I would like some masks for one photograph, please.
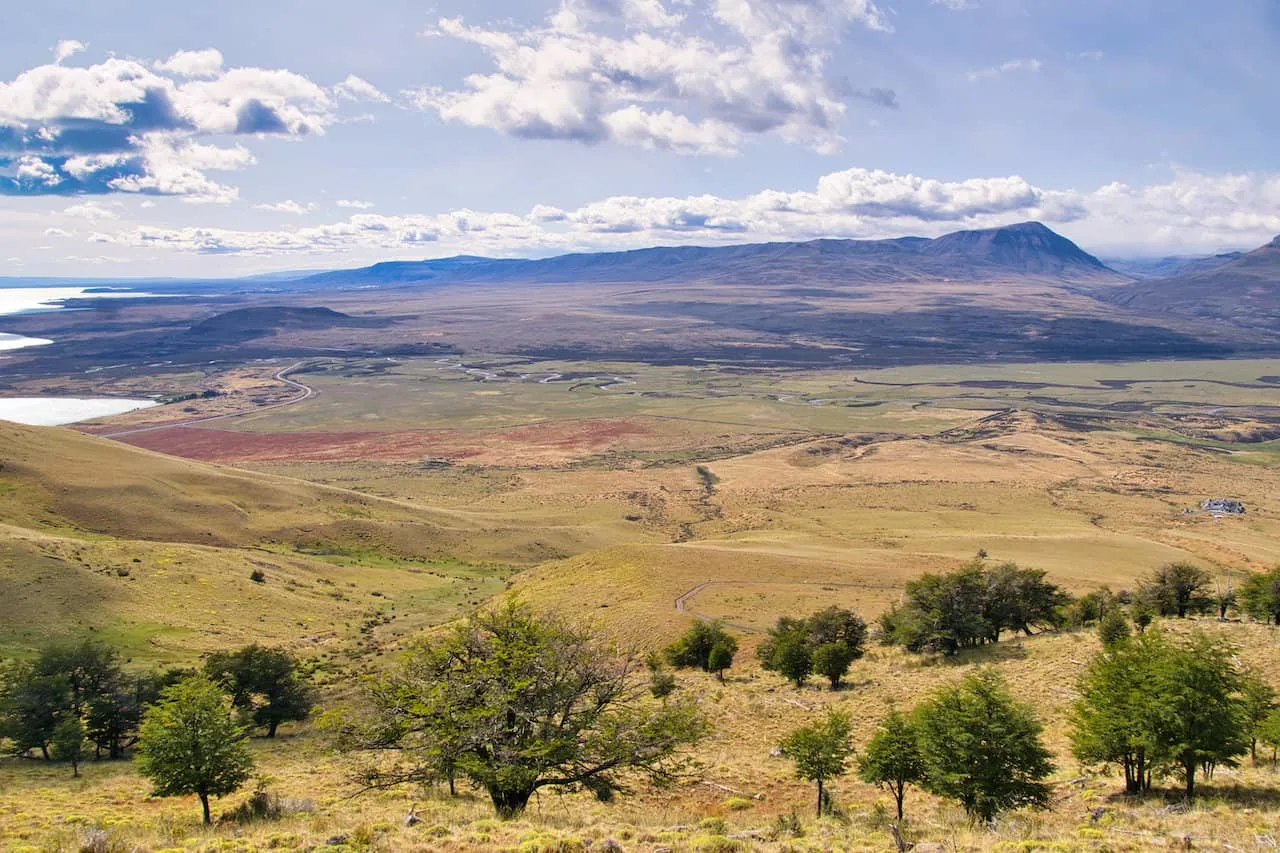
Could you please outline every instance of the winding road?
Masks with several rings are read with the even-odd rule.
[[[202,417],[150,426],[99,434],[105,438],[113,438],[159,431],[228,419],[237,418],[294,405],[315,396],[318,392],[312,387],[289,378],[288,374],[306,365],[304,360],[277,371],[272,378],[302,392],[297,396],[287,400],[262,406],[246,411]]]

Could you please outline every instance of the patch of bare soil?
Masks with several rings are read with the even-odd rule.
[[[450,430],[420,430],[387,432],[347,431],[252,433],[194,425],[121,436],[130,444],[168,454],[205,461],[223,463],[257,463],[291,461],[371,461],[409,462],[427,458],[485,464],[532,466],[562,463],[616,447],[629,438],[648,435],[650,428],[627,419],[600,419],[583,421],[556,422],[485,432]]]

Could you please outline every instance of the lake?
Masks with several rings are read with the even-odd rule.
[[[154,400],[118,398],[80,398],[19,397],[15,398],[0,398],[0,419],[28,425],[52,426],[68,424],[100,417],[110,416],[157,405]]]
[[[0,316],[35,311],[49,311],[64,310],[61,303],[66,300],[78,298],[113,299],[137,298],[157,296],[150,293],[126,290],[103,290],[101,284],[90,287],[60,287],[38,288],[26,287],[0,288]],[[52,344],[52,340],[5,333],[0,333],[0,351],[15,350],[28,347]]]

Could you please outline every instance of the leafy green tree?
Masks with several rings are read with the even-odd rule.
[[[717,678],[723,683],[725,670],[731,667],[735,652],[726,645],[717,643],[710,652],[708,663],[708,670],[716,674]]]
[[[815,647],[832,643],[838,643],[847,647],[853,661],[859,659],[864,655],[868,636],[867,623],[854,611],[835,606],[831,606],[813,614],[806,621],[810,643]]]
[[[1137,595],[1138,600],[1151,607],[1161,616],[1184,618],[1190,613],[1202,614],[1212,606],[1212,599],[1208,592],[1211,581],[1209,574],[1202,568],[1187,562],[1173,562],[1158,568],[1140,582]]]
[[[1025,806],[1046,807],[1050,789],[1043,781],[1053,770],[1049,752],[1040,741],[1042,726],[1030,709],[1012,699],[1002,678],[994,670],[984,669],[965,677],[958,686],[942,688],[918,706],[913,716],[924,767],[923,787],[931,793],[958,801],[972,819],[990,822],[1000,810]]]
[[[1242,608],[1251,618],[1280,626],[1280,565],[1269,571],[1250,575],[1243,583],[1239,592],[1239,601]]]
[[[1182,774],[1186,799],[1194,799],[1197,768],[1222,764],[1235,766],[1235,758],[1247,751],[1247,735],[1240,697],[1243,678],[1234,661],[1235,649],[1229,644],[1196,632],[1185,644],[1170,646],[1169,653],[1156,660],[1155,693],[1159,698],[1153,719],[1156,740]]]
[[[1271,711],[1256,730],[1258,740],[1264,744],[1271,747],[1272,753],[1272,766],[1274,770],[1277,765],[1277,754],[1280,749],[1280,707]]]
[[[1250,743],[1250,757],[1253,762],[1257,762],[1257,745],[1260,730],[1266,719],[1276,708],[1277,693],[1269,683],[1253,673],[1246,673],[1243,678],[1241,688],[1241,703]]]
[[[280,722],[305,720],[310,714],[315,704],[315,693],[298,672],[296,660],[285,651],[253,644],[237,650],[212,654],[205,663],[205,674],[229,689],[234,706],[257,726],[267,728],[267,738],[275,737]]]
[[[706,672],[711,672],[710,661],[712,651],[716,646],[721,646],[728,650],[731,655],[736,653],[738,647],[737,640],[724,629],[723,623],[719,620],[706,621],[696,618],[693,623],[683,636],[665,649],[664,654],[670,664],[678,668],[696,668]]]
[[[990,627],[990,640],[996,643],[1002,630],[1020,631],[1029,636],[1038,628],[1058,629],[1063,621],[1063,608],[1070,603],[1070,598],[1061,588],[1045,580],[1046,573],[1042,570],[1019,567],[1016,563],[1007,562],[986,571],[987,590],[984,605],[984,615]]]
[[[829,780],[844,774],[853,751],[851,740],[851,723],[848,715],[831,709],[821,723],[796,729],[786,736],[779,745],[781,753],[796,764],[796,777],[817,783],[817,816],[822,817],[824,802],[824,784]]]
[[[853,661],[853,651],[850,646],[840,642],[828,642],[814,648],[811,656],[813,669],[818,674],[827,678],[833,691],[839,689],[842,679],[847,673]]]
[[[1155,660],[1167,653],[1164,635],[1153,633],[1114,643],[1095,656],[1079,682],[1077,689],[1081,697],[1073,707],[1071,739],[1073,756],[1086,764],[1119,765],[1124,771],[1126,793],[1135,794],[1149,790],[1160,757],[1159,748],[1150,725],[1158,701],[1154,678]]]
[[[1104,647],[1109,648],[1126,639],[1130,636],[1130,628],[1122,610],[1117,607],[1106,612],[1098,624],[1098,635]]]
[[[1236,763],[1235,759],[1247,751],[1248,721],[1243,692],[1246,680],[1234,662],[1234,649],[1228,644],[1198,633],[1181,642],[1174,642],[1157,631],[1121,643],[1096,657],[1080,684],[1081,699],[1074,710],[1073,751],[1083,762],[1120,763],[1125,769],[1127,793],[1150,789],[1152,775],[1170,771],[1181,774],[1186,798],[1194,799],[1197,770]]]
[[[225,796],[238,790],[252,775],[253,760],[246,743],[246,732],[233,718],[231,703],[220,687],[204,675],[192,677],[164,690],[156,704],[146,710],[140,730],[137,757],[138,772],[152,780],[154,796],[168,797],[194,794],[200,799],[205,824],[211,823],[209,798]]]
[[[412,646],[399,666],[366,687],[366,709],[341,725],[339,745],[348,751],[369,751],[379,756],[360,777],[368,788],[436,782],[456,772],[487,792],[500,818],[519,816],[533,794],[542,788],[587,789],[603,801],[623,790],[627,775],[641,774],[658,783],[673,781],[687,764],[679,751],[706,735],[707,725],[691,701],[653,701],[641,673],[643,662],[598,646],[585,632],[514,602],[472,616],[464,623]]]
[[[904,802],[906,786],[919,783],[923,780],[924,764],[920,752],[917,733],[910,719],[899,711],[893,710],[881,723],[858,761],[860,778],[867,783],[879,785],[892,793],[896,802],[898,822],[904,819]]]
[[[51,744],[55,758],[69,762],[72,766],[74,777],[78,778],[80,764],[83,758],[86,741],[85,727],[79,718],[73,715],[66,715],[59,722],[52,733]]]
[[[1082,595],[1066,609],[1067,620],[1072,628],[1079,629],[1099,622],[1106,614],[1120,606],[1116,595],[1108,587],[1104,586],[1098,589]]]
[[[803,634],[795,633],[781,638],[778,642],[768,668],[775,670],[793,683],[796,688],[802,688],[813,669],[813,662],[808,643]]]
[[[71,703],[71,692],[65,676],[43,674],[31,663],[13,662],[6,667],[0,680],[0,736],[10,740],[14,753],[21,754],[38,749],[46,760],[50,758],[49,747],[59,720],[68,713]]]

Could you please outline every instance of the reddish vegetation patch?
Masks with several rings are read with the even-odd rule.
[[[252,433],[196,426],[176,427],[120,437],[129,444],[172,455],[212,462],[349,461],[370,460],[397,462],[415,461],[424,457],[495,462],[503,464],[532,464],[562,460],[606,449],[625,437],[649,434],[649,428],[626,420],[609,419],[543,424],[489,432],[435,430],[384,432],[355,431],[337,432]]]

